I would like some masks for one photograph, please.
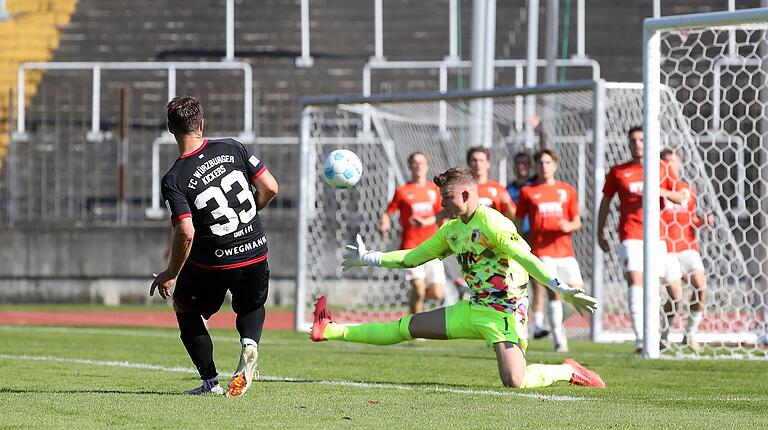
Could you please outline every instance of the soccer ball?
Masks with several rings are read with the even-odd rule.
[[[325,159],[323,165],[323,176],[325,181],[332,187],[338,189],[345,189],[350,188],[356,184],[360,179],[362,174],[362,164],[359,158],[354,152],[344,149],[339,149],[329,153]]]

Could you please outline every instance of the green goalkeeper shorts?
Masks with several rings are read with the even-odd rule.
[[[508,342],[519,344],[525,352],[527,348],[527,326],[526,322],[519,320],[516,315],[503,312],[464,300],[445,308],[446,328],[446,334],[449,339],[484,339],[491,349],[495,343]]]

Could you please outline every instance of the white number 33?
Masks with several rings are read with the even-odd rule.
[[[218,236],[223,236],[236,231],[241,223],[246,224],[254,218],[257,212],[255,202],[248,183],[242,171],[238,170],[234,170],[222,178],[220,187],[212,186],[205,190],[197,196],[194,203],[197,209],[201,210],[207,207],[209,201],[213,200],[217,206],[210,212],[214,219],[225,218],[222,222],[210,226],[212,233]],[[226,194],[232,191],[234,183],[239,183],[241,190],[235,196],[241,204],[247,201],[251,207],[244,209],[237,213],[230,207]]]

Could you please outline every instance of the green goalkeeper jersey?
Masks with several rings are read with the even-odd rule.
[[[456,255],[466,281],[472,292],[471,301],[507,313],[514,314],[525,322],[528,305],[528,297],[527,286],[529,274],[546,285],[552,277],[548,270],[538,258],[531,254],[529,245],[519,235],[513,222],[495,210],[484,206],[479,206],[469,222],[465,223],[460,219],[454,219],[446,223],[430,238],[414,249],[390,252],[382,254],[381,267],[414,267],[436,258],[443,259],[452,254]]]

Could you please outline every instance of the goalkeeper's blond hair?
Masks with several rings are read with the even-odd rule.
[[[434,183],[440,188],[458,185],[475,185],[478,183],[469,169],[454,167],[434,177]]]

